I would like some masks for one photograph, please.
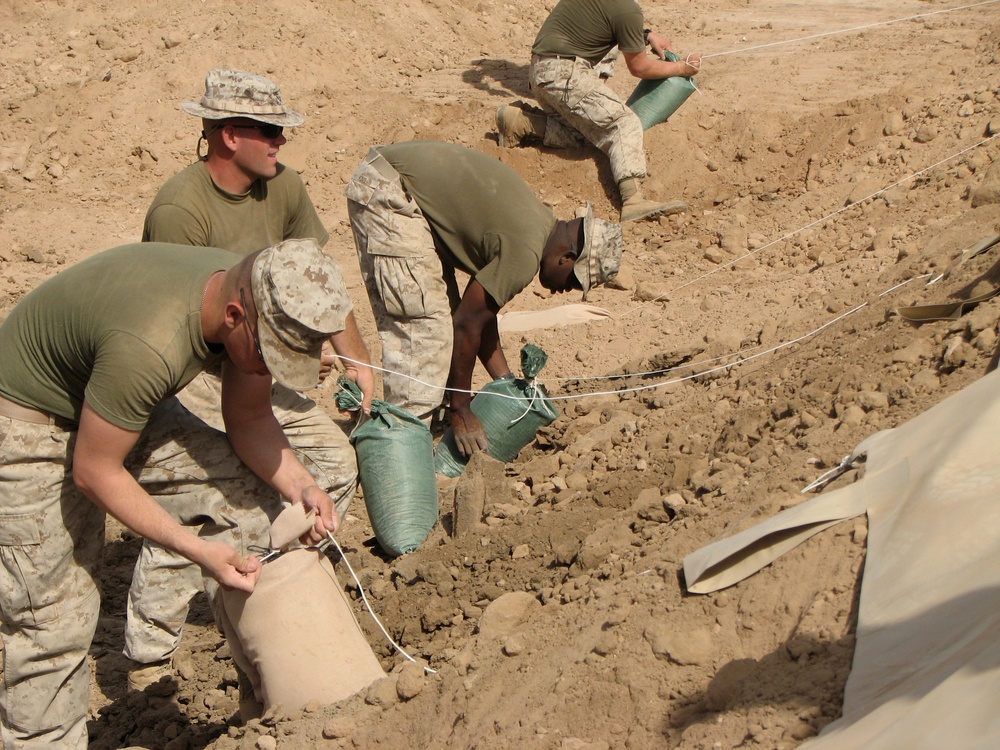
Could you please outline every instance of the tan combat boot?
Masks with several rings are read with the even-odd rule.
[[[539,113],[526,112],[518,103],[501,105],[496,112],[496,125],[499,136],[498,140],[501,147],[506,148],[520,145],[523,139],[532,135],[540,139],[544,138],[546,126],[546,115]]]
[[[171,663],[170,659],[148,664],[133,663],[128,673],[127,681],[129,692],[146,692],[150,695],[165,697],[171,696],[179,690],[179,684]]]
[[[621,224],[641,219],[670,215],[686,211],[688,206],[682,201],[678,200],[662,203],[646,199],[636,178],[627,178],[619,183],[622,199],[622,205],[620,217]]]

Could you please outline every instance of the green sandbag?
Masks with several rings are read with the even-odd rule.
[[[414,551],[426,538],[438,520],[438,499],[431,433],[426,425],[404,409],[380,400],[373,400],[370,417],[353,430],[350,439],[357,452],[360,481],[369,518],[380,546],[387,554],[398,556]],[[361,402],[361,392],[353,382],[341,379],[342,391],[335,397],[339,409],[357,409]]]
[[[487,454],[503,462],[512,461],[524,446],[533,440],[539,428],[552,423],[558,414],[544,387],[533,381],[546,362],[548,356],[536,346],[527,343],[521,352],[522,369],[526,379],[519,379],[509,376],[495,380],[485,386],[471,401],[471,409],[483,424],[489,443]],[[443,436],[434,454],[434,468],[448,477],[458,476],[463,472],[468,461],[459,450],[450,426]]]
[[[686,100],[697,89],[694,81],[689,77],[676,76],[663,79],[644,79],[639,82],[626,103],[637,114],[645,130],[667,120]],[[665,51],[665,59],[676,63],[681,58],[671,51]]]

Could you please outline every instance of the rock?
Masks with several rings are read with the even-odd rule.
[[[354,720],[343,716],[339,716],[331,719],[325,724],[322,730],[322,734],[325,739],[331,739],[348,738],[355,734],[357,730],[357,725]]]
[[[516,656],[524,652],[527,647],[527,642],[522,634],[515,633],[508,636],[504,639],[502,649],[504,654],[508,656]]]
[[[629,266],[623,263],[620,267],[616,276],[612,279],[608,281],[607,285],[609,288],[621,290],[631,290],[635,288],[636,284],[634,274]]]
[[[404,701],[408,701],[420,694],[426,685],[425,670],[421,664],[413,662],[406,662],[400,669],[398,678],[396,684],[396,693],[400,700]]]
[[[856,404],[866,411],[870,411],[874,409],[887,409],[889,405],[888,397],[883,393],[875,391],[861,391],[856,398]]]
[[[480,527],[486,508],[491,505],[510,500],[509,489],[504,482],[504,464],[481,451],[477,451],[471,458],[455,486],[455,500],[454,533],[457,538],[474,531]]]
[[[424,631],[429,633],[434,631],[449,624],[454,613],[454,607],[449,600],[434,594],[421,613],[421,625]]]
[[[139,58],[142,53],[142,48],[137,46],[124,49],[117,52],[114,56],[115,59],[125,63],[132,62]]]
[[[852,404],[845,408],[840,418],[840,424],[848,426],[857,426],[863,423],[865,414],[864,409],[857,405]]]
[[[861,545],[865,543],[868,535],[868,529],[866,525],[862,524],[856,524],[852,530],[852,541],[856,544]]]
[[[909,364],[914,364],[923,359],[930,359],[933,354],[933,346],[930,341],[923,339],[917,339],[904,348],[893,352],[892,357],[893,362]]]
[[[394,705],[397,700],[397,696],[395,680],[391,679],[379,679],[370,686],[367,691],[365,697],[365,702],[370,705],[376,705],[384,707]]]
[[[971,195],[971,205],[974,208],[984,205],[1000,203],[1000,160],[996,160],[988,169],[980,186],[973,191]]]
[[[940,380],[936,372],[928,367],[914,374],[910,380],[910,384],[916,389],[924,391],[929,391],[936,390],[940,385]]]
[[[667,295],[668,290],[665,285],[651,284],[647,282],[638,282],[635,287],[633,298],[637,301],[644,302],[657,301],[668,302]]]
[[[492,602],[483,613],[478,625],[478,632],[481,639],[498,639],[510,632],[529,618],[534,610],[541,606],[537,598],[526,592],[510,592],[504,594]]]
[[[184,34],[178,31],[170,31],[163,39],[164,45],[166,49],[172,49],[183,43],[187,38]]]
[[[585,569],[590,570],[597,568],[612,552],[630,548],[634,537],[632,530],[627,522],[607,523],[601,525],[586,538],[577,556],[578,561]]]
[[[720,244],[722,249],[731,254],[741,255],[747,251],[748,244],[748,240],[746,231],[739,227],[732,227],[723,233],[720,239]]]
[[[112,50],[116,48],[120,45],[121,41],[119,37],[112,33],[99,33],[96,38],[97,47],[103,50]]]
[[[918,143],[927,143],[933,140],[936,136],[938,132],[936,128],[929,124],[923,124],[914,135],[914,141]]]
[[[991,328],[986,328],[979,333],[972,342],[974,347],[981,352],[986,353],[992,353],[996,347],[998,336],[996,331]]]
[[[880,190],[883,186],[879,181],[873,180],[859,180],[851,190],[845,202],[845,205],[851,205],[862,201],[868,198]]]
[[[726,262],[726,255],[720,247],[714,245],[707,248],[702,256],[710,262],[717,265]]]
[[[901,113],[897,111],[891,113],[891,114],[883,129],[883,134],[887,136],[894,136],[900,134],[905,128],[905,121]]]
[[[962,366],[966,363],[975,359],[975,349],[958,335],[949,340],[942,358],[944,365],[950,368],[957,368]]]
[[[658,658],[667,659],[681,665],[703,666],[711,663],[714,650],[711,634],[706,629],[687,629],[679,631],[663,623],[657,623],[648,627],[644,633],[645,638]]]
[[[894,229],[890,228],[886,228],[876,233],[871,241],[870,250],[877,253],[888,252],[892,246]]]
[[[817,731],[810,723],[802,720],[798,720],[792,725],[786,729],[783,736],[800,742],[816,735]]]

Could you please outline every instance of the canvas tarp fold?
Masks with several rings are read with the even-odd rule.
[[[819,531],[843,519],[867,512],[869,524],[867,557],[862,581],[855,657],[845,691],[843,716],[805,745],[810,750],[948,748],[952,750],[1000,747],[1000,568],[1000,372],[996,370],[900,427],[874,434],[857,447],[852,455],[867,454],[866,475],[852,486],[825,493],[741,533],[690,554],[683,563],[688,590],[704,593],[736,583]]]

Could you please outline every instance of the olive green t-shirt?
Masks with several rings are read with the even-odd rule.
[[[601,61],[616,44],[623,53],[635,53],[645,50],[643,34],[643,12],[634,0],[560,0],[543,23],[532,47],[532,54],[582,57],[595,64]]]
[[[422,211],[431,229],[436,248],[443,261],[468,273],[480,283],[498,305],[503,306],[528,285],[538,272],[543,249],[556,224],[556,218],[518,174],[495,158],[465,147],[438,141],[406,141],[377,149],[400,175],[403,187]]]
[[[228,269],[240,261],[241,256],[222,250],[150,243],[126,245],[107,250],[66,269],[43,283],[17,304],[0,327],[0,393],[12,401],[78,422],[85,398],[100,416],[124,430],[142,430],[154,406],[189,383],[199,372],[223,359],[223,350],[212,352],[202,336],[200,309],[207,280],[215,271]]]
[[[329,236],[317,214],[299,175],[290,168],[280,165],[277,176],[268,180],[255,180],[248,194],[239,196],[227,193],[215,185],[204,162],[198,161],[172,177],[159,190],[147,212],[142,237],[143,242],[161,242],[223,248],[246,255],[287,239],[315,239],[322,247],[327,241]]]

